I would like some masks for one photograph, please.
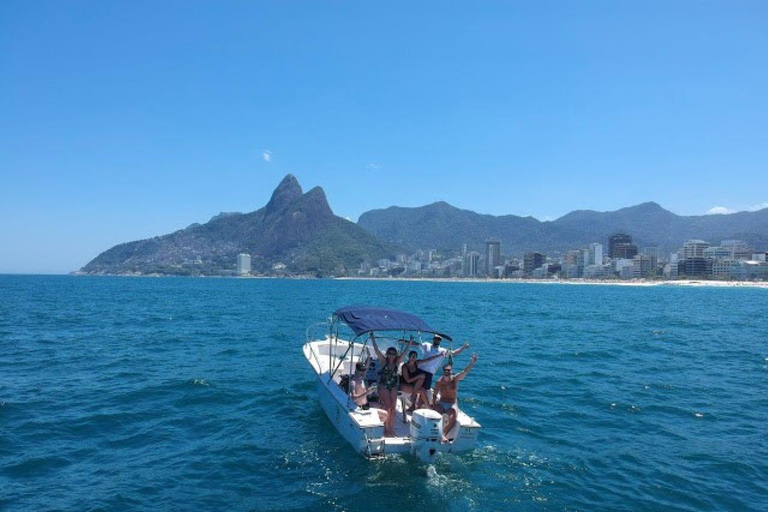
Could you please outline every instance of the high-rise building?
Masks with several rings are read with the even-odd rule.
[[[480,257],[480,253],[474,251],[470,251],[466,256],[464,266],[465,269],[464,274],[467,277],[474,277],[478,276],[478,269]]]
[[[651,262],[651,266],[654,270],[658,266],[659,256],[659,248],[654,246],[649,247],[644,247],[641,252],[641,256],[642,255],[649,258]]]
[[[566,253],[565,258],[565,263],[568,265],[573,265],[577,266],[583,263],[581,259],[581,251],[577,250],[571,250]]]
[[[536,252],[530,252],[524,254],[524,262],[523,269],[526,274],[532,273],[535,269],[539,268],[543,265],[545,258],[543,254]]]
[[[588,265],[603,265],[603,248],[602,244],[597,243],[593,243],[589,245],[589,261]]]
[[[692,257],[679,260],[678,263],[678,276],[697,277],[703,277],[711,275],[712,270],[713,260],[706,259],[702,257]]]
[[[615,249],[618,244],[632,244],[632,238],[630,235],[623,233],[615,233],[609,236],[609,256],[612,258],[616,258]]]
[[[614,248],[614,254],[613,258],[618,258],[631,259],[638,254],[638,249],[636,245],[631,243],[618,243]]]
[[[251,256],[248,254],[242,253],[237,255],[237,274],[242,275],[247,274],[251,272]]]
[[[751,253],[750,249],[746,242],[738,240],[725,240],[720,243],[721,247],[729,249],[731,252],[731,259],[742,260],[746,260],[750,259]]]
[[[688,240],[683,247],[683,259],[704,258],[704,250],[708,248],[711,245],[707,242],[702,240]]]
[[[495,276],[495,268],[501,264],[500,259],[500,241],[496,240],[486,240],[485,267],[486,275],[493,277]]]
[[[644,254],[638,254],[633,258],[632,263],[632,270],[633,278],[640,278],[647,277],[651,273],[654,268],[652,257]]]

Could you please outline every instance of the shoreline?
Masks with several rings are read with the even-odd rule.
[[[700,280],[647,280],[643,279],[627,281],[611,280],[596,280],[579,278],[575,279],[501,279],[471,278],[405,277],[391,277],[383,278],[361,277],[337,277],[319,278],[312,276],[259,276],[255,275],[241,276],[181,276],[154,274],[81,274],[73,272],[68,274],[5,274],[9,275],[66,275],[76,277],[109,277],[180,278],[249,279],[258,279],[319,280],[326,279],[344,281],[393,282],[435,282],[468,283],[530,284],[549,285],[594,286],[650,287],[657,286],[682,287],[750,288],[768,289],[768,281],[730,281]]]
[[[643,287],[663,286],[698,287],[739,288],[757,288],[768,289],[768,281],[718,281],[696,280],[662,280],[658,281],[644,280],[620,281],[577,279],[564,280],[552,279],[501,279],[459,278],[377,278],[355,277],[338,277],[337,280],[372,281],[444,282],[473,283],[533,284],[554,285],[591,286],[610,286]]]

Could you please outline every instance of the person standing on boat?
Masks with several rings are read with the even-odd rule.
[[[378,386],[378,394],[388,414],[386,421],[384,423],[384,435],[387,437],[395,437],[394,426],[395,412],[399,381],[399,367],[404,355],[413,342],[407,342],[402,351],[398,354],[396,347],[388,347],[385,355],[381,352],[377,344],[373,333],[371,333],[371,338],[374,349],[382,365],[380,372],[380,378]]]
[[[437,382],[432,400],[432,408],[440,414],[447,414],[448,418],[443,430],[443,437],[442,441],[445,443],[449,442],[447,436],[456,424],[458,411],[458,383],[465,378],[476,362],[477,355],[473,354],[470,362],[466,368],[454,376],[452,373],[452,364],[446,364],[443,368],[443,375]]]
[[[435,333],[431,344],[427,342],[421,344],[421,349],[422,355],[421,359],[418,363],[419,368],[425,377],[423,384],[425,390],[430,391],[432,386],[432,382],[434,374],[440,367],[444,358],[449,355],[453,356],[457,355],[470,346],[467,342],[461,347],[455,350],[451,351],[439,346],[443,338],[439,335]],[[433,357],[441,354],[442,357]]]
[[[365,376],[367,364],[362,362],[358,362],[355,367],[356,371],[350,383],[350,394],[353,400],[361,409],[366,410],[372,408],[376,408],[381,422],[386,423],[388,413],[380,408],[378,403],[372,403],[368,401],[368,395],[370,391],[366,385],[365,380]]]

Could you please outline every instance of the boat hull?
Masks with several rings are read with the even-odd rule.
[[[329,369],[341,362],[343,368],[344,360],[334,357],[331,341],[326,339],[307,343],[304,347],[304,353],[315,374],[317,391],[320,404],[329,420],[357,452],[369,458],[373,458],[395,453],[412,453],[421,459],[431,462],[437,453],[458,453],[474,449],[481,426],[470,417],[460,411],[456,428],[452,431],[453,441],[448,443],[431,442],[428,450],[421,440],[417,440],[411,435],[410,416],[403,414],[402,402],[398,401],[398,407],[396,413],[397,423],[395,429],[396,437],[384,437],[384,428],[376,409],[360,410],[331,376]],[[351,360],[346,368],[352,367]],[[327,356],[329,363],[323,361]]]

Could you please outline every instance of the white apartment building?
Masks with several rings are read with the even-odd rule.
[[[591,243],[588,250],[589,251],[588,262],[584,262],[588,265],[603,265],[603,248],[602,244],[598,243]]]
[[[704,250],[710,247],[710,243],[702,240],[689,240],[684,244],[683,249],[683,259],[700,258],[704,258]]]
[[[590,265],[584,268],[584,278],[602,278],[610,276],[611,270],[609,265]]]
[[[750,256],[750,249],[747,243],[740,240],[725,240],[720,243],[721,247],[728,249],[730,252],[730,258],[740,260],[748,260]]]
[[[245,275],[251,273],[251,256],[245,253],[237,254],[237,275]]]

